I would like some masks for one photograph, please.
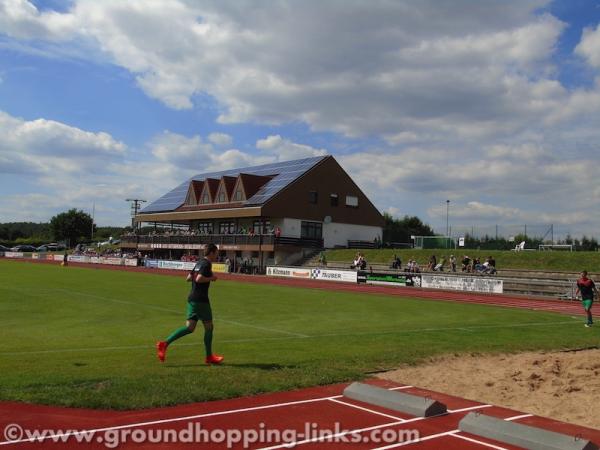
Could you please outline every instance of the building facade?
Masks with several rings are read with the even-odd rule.
[[[148,236],[124,236],[121,245],[125,248],[165,255],[168,250],[170,258],[179,258],[181,253],[196,253],[211,241],[219,245],[222,255],[233,261],[250,258],[255,265],[262,268],[267,264],[290,264],[321,248],[347,247],[357,243],[367,246],[382,238],[383,217],[357,185],[332,156],[325,156],[196,175],[144,208],[135,218],[136,222],[152,226],[161,231]]]

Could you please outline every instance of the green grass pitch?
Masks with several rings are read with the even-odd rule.
[[[453,353],[515,352],[524,350],[570,348],[597,345],[597,332],[582,327],[582,320],[560,315],[494,307],[381,296],[219,281],[210,287],[215,321],[214,350],[225,355],[226,365],[218,367],[205,367],[201,331],[172,344],[165,364],[160,364],[155,356],[154,343],[185,322],[185,305],[189,284],[181,277],[14,262],[0,261],[0,328],[2,332],[0,355],[0,399],[70,406],[123,409],[170,405],[240,396],[365,378],[371,372],[419,362],[434,355]]]

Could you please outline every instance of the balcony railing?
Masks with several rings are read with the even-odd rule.
[[[259,235],[237,234],[208,234],[204,235],[128,235],[121,236],[121,247],[136,247],[140,244],[159,244],[168,246],[171,245],[189,245],[208,244],[213,243],[219,246],[224,245],[235,245],[258,246],[262,245],[291,246],[317,248],[323,248],[323,239],[296,238],[283,236],[277,237],[271,234]]]

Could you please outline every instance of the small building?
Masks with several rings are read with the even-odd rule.
[[[354,244],[371,245],[382,238],[383,216],[331,155],[195,175],[144,208],[135,218],[137,223],[153,226],[156,231],[147,236],[137,235],[123,236],[121,246],[126,249],[136,249],[143,253],[152,252],[153,257],[178,259],[185,254],[197,254],[207,243],[214,242],[220,247],[222,257],[238,263],[248,260],[261,269],[268,264],[292,264],[324,248],[347,247]]]

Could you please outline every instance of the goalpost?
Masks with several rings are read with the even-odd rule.
[[[453,237],[447,236],[411,236],[414,242],[414,248],[419,249],[456,249],[456,241]]]

